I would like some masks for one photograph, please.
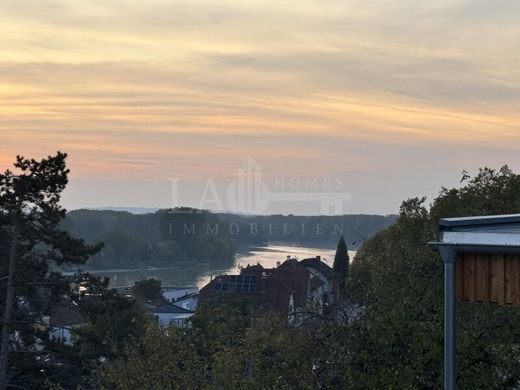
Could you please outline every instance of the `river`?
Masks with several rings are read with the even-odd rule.
[[[147,278],[156,278],[162,281],[163,286],[193,286],[202,287],[208,283],[212,275],[219,274],[237,274],[240,267],[259,263],[266,268],[275,266],[278,261],[283,262],[289,256],[301,259],[319,256],[331,267],[334,259],[335,249],[308,247],[289,245],[273,245],[262,247],[252,247],[240,252],[231,261],[218,263],[212,262],[199,261],[195,263],[183,264],[167,267],[140,269],[88,270],[97,276],[109,277],[113,287],[130,286],[136,281]],[[355,254],[352,250],[349,255],[352,260]]]

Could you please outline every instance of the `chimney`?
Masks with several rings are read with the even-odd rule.
[[[316,259],[319,261],[321,261],[321,256],[317,255],[319,256],[316,256]]]

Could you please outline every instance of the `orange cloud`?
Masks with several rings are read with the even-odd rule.
[[[253,157],[271,168],[293,174],[334,172],[340,163],[371,171],[376,164],[352,146],[365,143],[409,146],[430,143],[512,148],[519,144],[520,72],[516,67],[520,28],[512,17],[520,6],[510,3],[496,4],[484,15],[478,7],[489,7],[478,0],[474,6],[450,0],[434,5],[396,0],[393,5],[361,1],[300,2],[206,1],[149,1],[114,0],[76,4],[60,0],[47,3],[31,2],[30,8],[12,0],[0,4],[6,22],[0,27],[0,161],[5,165],[15,154],[40,155],[62,149],[70,152],[74,175],[81,177],[107,176],[163,179],[174,170],[191,179],[203,174],[225,176],[238,159]],[[345,145],[347,157],[329,147],[334,143]]]

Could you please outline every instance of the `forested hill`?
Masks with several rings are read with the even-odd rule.
[[[235,252],[235,245],[232,236],[224,230],[220,230],[217,235],[208,230],[206,226],[216,226],[222,224],[217,215],[204,211],[183,208],[174,210],[160,210],[154,213],[138,215],[123,211],[89,210],[78,210],[69,212],[63,224],[64,229],[70,232],[73,236],[82,238],[89,242],[102,241],[105,245],[101,253],[95,256],[88,262],[87,267],[100,268],[153,266],[164,266],[186,262],[192,263],[204,259],[231,259]]]
[[[334,247],[343,232],[351,249],[357,249],[364,240],[395,222],[396,216],[355,215],[335,216],[314,216],[310,217],[273,215],[269,216],[244,216],[233,214],[218,214],[186,208],[182,208],[138,215],[123,211],[93,210],[78,210],[69,212],[64,222],[64,228],[74,236],[85,239],[89,243],[100,241],[106,243],[103,251],[90,260],[87,266],[98,268],[153,266],[212,259],[219,260],[232,257],[237,247],[248,245],[262,245],[274,242],[330,246]]]
[[[370,238],[396,221],[397,215],[382,216],[378,215],[366,215],[362,214],[354,215],[328,216],[305,216],[285,215],[254,216],[231,214],[217,214],[224,224],[230,225],[230,230],[238,230],[238,233],[234,234],[235,241],[239,244],[289,243],[313,246],[312,245],[335,247],[343,233],[350,249],[358,249],[364,241]]]

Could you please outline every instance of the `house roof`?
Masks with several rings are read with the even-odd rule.
[[[177,303],[177,302],[181,302],[198,297],[199,297],[199,292],[191,294],[189,294],[181,297],[174,301]]]
[[[160,306],[149,310],[152,313],[158,314],[161,313],[173,313],[180,314],[189,313],[193,313],[193,311],[188,310],[170,303],[166,303],[166,304]]]
[[[292,259],[288,259],[281,264],[277,269],[278,270],[282,269],[283,270],[297,269],[301,269],[301,266],[297,259],[291,258]]]
[[[340,274],[321,260],[321,259],[317,257],[315,258],[311,258],[300,261],[300,264],[306,267],[312,268],[316,270],[320,273],[327,278],[341,278]]]
[[[510,215],[502,215],[473,217],[451,218],[441,219],[439,223],[439,238],[438,242],[431,242],[430,245],[436,249],[444,246],[458,247],[457,251],[467,252],[474,251],[479,252],[516,253],[520,253],[520,214],[514,214]]]
[[[311,272],[298,264],[298,262],[295,263],[290,260],[288,260],[279,267],[272,273],[271,277],[284,283],[293,293],[295,306],[302,307],[306,305],[310,286]],[[285,263],[290,262],[289,265]]]
[[[520,225],[520,214],[508,214],[504,215],[478,216],[471,217],[445,218],[441,219],[439,225],[442,227],[458,227],[469,226],[476,227],[474,226],[497,225],[512,224],[516,224]]]
[[[163,297],[156,297],[158,298],[153,298],[148,301],[149,304],[155,307],[159,307],[166,303],[166,299]]]
[[[293,293],[282,281],[270,278],[263,278],[262,289],[259,293],[253,295],[252,298],[253,303],[260,309],[268,309],[283,315],[288,315],[290,300]]]
[[[161,289],[164,292],[176,291],[189,290],[197,290],[199,289],[195,286],[187,286],[183,287],[171,286],[162,286]]]
[[[267,309],[283,315],[287,315],[289,311],[289,307],[290,299],[293,294],[291,290],[282,280],[269,277],[258,277],[256,280],[256,287],[251,291],[246,292],[241,288],[238,289],[232,286],[237,286],[236,281],[237,275],[220,275],[200,290],[200,299],[204,300],[216,294],[227,292],[230,293],[238,293],[254,306],[259,309]],[[227,285],[229,287],[222,287]]]
[[[78,308],[70,304],[63,304],[54,308],[51,315],[49,319],[49,325],[55,327],[61,327],[79,325],[86,323],[86,319],[85,318]]]
[[[325,284],[322,280],[317,277],[311,277],[310,282],[311,291],[312,290],[316,290],[321,287]]]
[[[288,259],[276,268],[264,268],[260,265],[250,266],[243,269],[240,275],[222,275],[218,276],[200,290],[201,302],[215,294],[222,293],[239,293],[245,297],[257,307],[268,307],[279,313],[287,313],[291,296],[293,296],[295,307],[305,307],[308,302],[310,292],[324,285],[323,281],[308,269],[315,268],[327,278],[336,277],[337,273],[318,258],[300,262],[295,259]]]
[[[262,276],[266,269],[261,265],[259,264],[255,264],[257,265],[249,265],[241,269],[240,275],[251,275]]]

